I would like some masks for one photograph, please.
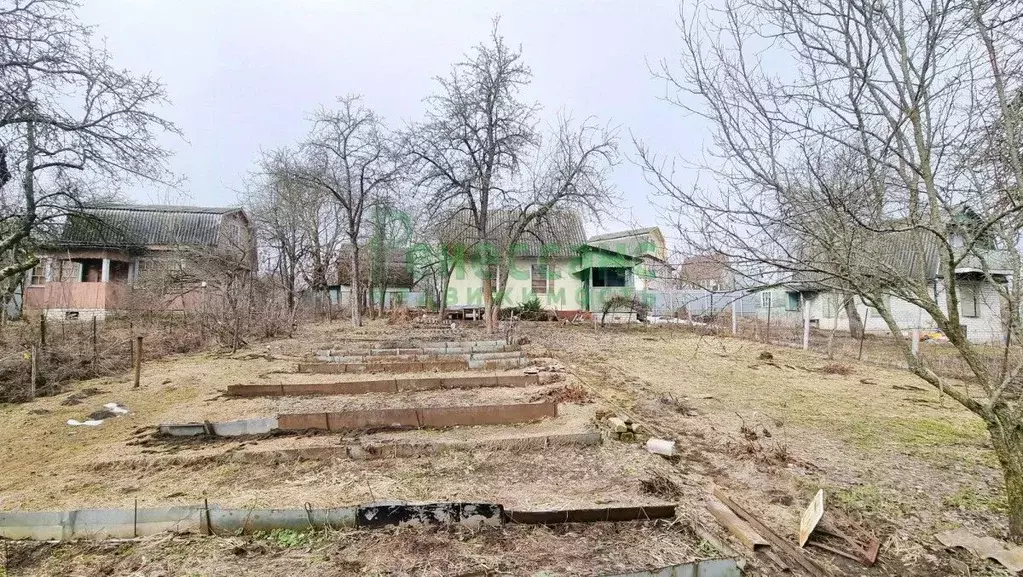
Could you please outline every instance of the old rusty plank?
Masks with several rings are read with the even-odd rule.
[[[423,426],[442,428],[456,426],[498,425],[530,422],[557,416],[557,403],[525,403],[520,404],[462,407],[440,407],[424,408],[420,410]]]
[[[227,394],[230,396],[247,397],[270,396],[278,396],[283,394],[282,385],[257,384],[259,385],[229,385],[227,388]]]
[[[716,498],[752,527],[769,542],[771,546],[793,563],[812,575],[833,575],[834,573],[826,570],[807,556],[803,550],[781,537],[757,518],[733,501],[719,488],[715,488],[713,493]]]
[[[422,426],[420,420],[417,409],[377,409],[334,412],[327,414],[328,429],[332,431],[365,429],[370,428],[414,428]]]
[[[673,518],[675,514],[675,505],[653,505],[655,506],[612,507],[585,509],[556,510],[544,511],[505,511],[506,521],[511,523],[528,524],[550,524],[600,522],[617,522],[667,518]]]
[[[532,375],[499,375],[497,378],[499,386],[528,386],[539,385],[539,374],[534,374]]]
[[[328,430],[328,424],[327,413],[302,413],[298,414],[282,414],[278,416],[278,428],[282,430],[289,430],[293,431],[300,430],[317,429]]]

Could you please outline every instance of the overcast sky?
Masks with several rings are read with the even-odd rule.
[[[173,104],[163,114],[178,124],[186,137],[168,142],[175,153],[171,169],[186,178],[183,196],[150,190],[125,191],[137,201],[221,205],[236,204],[242,177],[253,167],[260,150],[293,144],[307,133],[307,113],[345,93],[363,93],[366,102],[395,127],[421,116],[423,98],[435,89],[434,77],[445,73],[470,48],[487,37],[492,17],[501,15],[501,32],[510,43],[520,44],[535,77],[530,94],[552,114],[562,107],[578,117],[592,115],[622,127],[622,151],[631,156],[630,130],[662,153],[696,155],[705,137],[694,121],[658,99],[664,87],[652,79],[646,64],[677,54],[680,46],[675,24],[677,0],[504,0],[278,0],[84,0],[82,19],[97,26],[117,64],[138,72],[150,72],[165,81]],[[659,224],[640,170],[626,161],[616,170],[615,181],[630,210],[620,211],[601,228]]]

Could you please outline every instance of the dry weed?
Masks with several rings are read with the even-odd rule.
[[[642,491],[647,494],[657,496],[669,501],[678,501],[682,496],[682,490],[675,482],[664,473],[660,472],[653,472],[650,478],[640,480]]]
[[[850,365],[839,363],[831,363],[819,369],[819,372],[826,374],[833,374],[847,376],[853,374],[854,370]]]
[[[685,416],[696,416],[700,414],[699,410],[694,407],[686,400],[670,393],[666,393],[660,397],[660,402],[669,407],[675,412]]]
[[[391,325],[402,324],[407,324],[412,322],[414,316],[411,310],[406,306],[399,306],[393,308],[388,311],[387,323]]]
[[[574,384],[569,384],[564,386],[550,389],[537,394],[531,398],[531,402],[543,402],[541,401],[563,403],[588,404],[593,402],[588,392],[581,386]]]

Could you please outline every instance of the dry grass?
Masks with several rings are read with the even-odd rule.
[[[911,516],[900,520],[902,529],[924,541],[938,527],[969,523],[997,535],[1005,532],[1005,519],[983,503],[998,503],[1004,499],[999,471],[982,421],[908,372],[847,360],[829,363],[822,354],[763,344],[661,328],[630,327],[596,331],[570,327],[545,336],[530,335],[564,360],[575,362],[586,381],[646,422],[655,422],[684,444],[687,452],[680,466],[697,483],[726,485],[750,496],[754,503],[773,503],[775,494],[784,494],[793,505],[770,505],[761,512],[780,527],[796,527],[802,509],[819,486],[838,493],[867,485],[878,495],[899,495],[897,510]],[[680,399],[702,414],[694,417],[677,410],[672,399]],[[850,499],[833,501],[838,507],[853,507],[860,495],[853,493]],[[964,485],[984,498],[961,499]],[[824,372],[814,367],[841,364]],[[951,385],[967,391],[963,383],[952,381]],[[948,503],[967,503],[961,507],[949,507]]]
[[[847,376],[854,373],[853,367],[847,364],[839,363],[829,363],[818,370],[823,374]]]
[[[660,460],[620,443],[593,448],[562,447],[521,452],[492,450],[451,453],[433,458],[283,463],[271,466],[230,460],[231,453],[329,445],[342,441],[338,435],[294,436],[201,443],[154,443],[147,441],[158,423],[259,417],[278,413],[406,406],[441,406],[524,402],[540,394],[561,400],[558,418],[518,426],[464,427],[443,431],[426,430],[362,435],[343,442],[486,440],[494,438],[575,433],[591,430],[596,404],[578,404],[589,396],[574,380],[554,386],[451,390],[327,397],[226,399],[221,393],[230,384],[325,381],[367,377],[363,375],[294,375],[295,360],[327,342],[366,342],[357,339],[419,338],[405,329],[390,328],[382,320],[358,331],[339,324],[304,327],[295,338],[266,343],[233,355],[195,355],[147,362],[142,373],[142,388],[133,391],[129,374],[80,382],[74,392],[25,404],[0,406],[0,464],[5,472],[5,489],[0,498],[0,509],[52,509],[131,506],[137,497],[141,506],[199,502],[205,496],[223,506],[301,506],[307,501],[322,507],[384,499],[423,500],[475,499],[536,507],[590,506],[595,502],[630,504],[651,502],[637,490],[640,472]],[[83,418],[107,402],[120,402],[133,412],[107,421],[98,427],[68,427],[64,421]],[[430,339],[476,338],[480,334],[471,330],[425,331]],[[73,397],[79,404],[63,404]]]
[[[329,576],[382,575],[450,576],[455,575],[605,575],[692,561],[701,553],[691,535],[679,528],[656,522],[573,525],[552,527],[514,526],[481,529],[413,527],[378,531],[344,531],[315,533],[305,536],[266,535],[251,537],[206,538],[163,535],[130,543],[12,543],[8,551],[11,576],[64,575],[74,576],[183,575],[191,576],[244,574]]]

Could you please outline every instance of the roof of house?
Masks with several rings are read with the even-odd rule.
[[[587,243],[581,217],[577,212],[568,210],[553,210],[540,220],[534,220],[525,230],[519,238],[513,252],[519,257],[575,257],[580,247]],[[484,239],[468,211],[460,211],[443,226],[440,235],[444,244],[456,250],[461,249],[470,254],[477,252],[486,244],[490,245],[499,255],[509,243],[513,226],[519,219],[520,211],[499,209],[488,212],[488,233]]]
[[[721,253],[706,253],[689,256],[684,259],[678,270],[681,281],[692,283],[699,283],[707,281],[724,281],[729,271],[729,258]]]
[[[588,240],[589,245],[631,256],[650,256],[663,260],[667,259],[663,235],[658,227],[648,227],[595,235]]]
[[[595,235],[590,238],[590,242],[612,240],[622,238],[647,235],[655,230],[659,231],[658,227],[648,227],[646,228],[639,228]]]
[[[940,260],[943,254],[942,241],[935,235],[921,229],[896,229],[871,233],[859,241],[859,250],[849,252],[848,262],[842,263],[851,276],[871,277],[883,282],[920,278],[930,281],[938,277],[940,272]],[[1010,274],[1005,251],[980,249],[965,255],[956,268],[956,273],[980,272],[985,270],[996,275]],[[828,289],[835,275],[827,273],[830,264],[823,262],[812,267],[819,270],[796,271],[792,274],[789,284],[797,288],[812,290]]]
[[[60,247],[139,247],[187,245],[192,246],[214,246],[218,244],[222,219],[225,215],[242,212],[238,207],[206,207],[159,205],[109,204],[85,205],[68,217],[58,242]]]

